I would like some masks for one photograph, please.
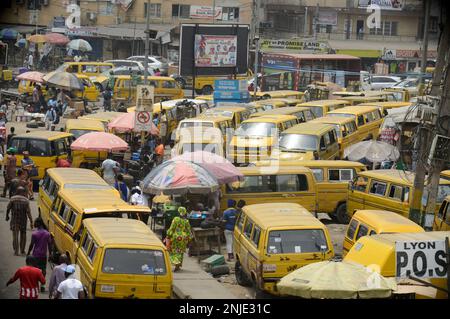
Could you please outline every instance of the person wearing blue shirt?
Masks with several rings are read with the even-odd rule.
[[[230,261],[234,259],[233,250],[232,248],[233,244],[233,233],[237,215],[236,205],[236,201],[232,199],[229,199],[227,203],[228,208],[224,211],[222,219],[222,221],[224,224],[224,229],[225,227],[224,233],[226,241],[226,247],[228,255],[228,257],[227,261]]]
[[[117,177],[117,179],[114,185],[114,186],[119,192],[122,200],[123,200],[126,202],[128,202],[128,198],[129,190],[124,181],[123,175],[122,174],[118,174]]]

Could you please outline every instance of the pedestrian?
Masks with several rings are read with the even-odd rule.
[[[10,134],[7,135],[6,143],[6,147],[8,148],[11,147],[11,143],[12,139],[16,134],[15,133],[15,127],[11,127],[10,130]]]
[[[120,170],[120,166],[118,162],[114,161],[111,154],[109,154],[107,159],[102,162],[102,166],[101,167],[103,179],[110,185],[113,186],[115,185],[116,177],[116,176]]]
[[[187,211],[185,207],[179,207],[178,210],[180,216],[176,216],[172,221],[171,225],[167,232],[167,239],[166,244],[168,247],[169,254],[171,263],[175,266],[174,271],[178,271],[182,266],[183,261],[183,257],[188,245],[192,240],[193,236],[189,221],[187,218]]]
[[[236,208],[236,201],[232,199],[229,199],[227,203],[228,208],[224,211],[222,219],[222,221],[224,224],[224,228],[225,228],[224,232],[226,243],[226,247],[228,255],[228,257],[227,261],[231,261],[234,259],[233,252],[233,234],[234,228],[236,221],[236,217],[237,213]]]
[[[29,70],[33,70],[34,68],[34,58],[32,54],[33,53],[30,53],[27,60],[27,66]]]
[[[131,191],[130,204],[132,205],[147,206],[148,208],[148,201],[144,194],[143,196],[140,186],[134,186]]]
[[[166,110],[162,110],[159,119],[160,127],[159,129],[160,133],[160,137],[163,143],[166,143],[166,141],[168,130],[168,121],[167,117]]]
[[[102,93],[104,101],[103,100],[104,111],[111,111],[112,97],[112,92],[110,87],[108,85],[105,91]]]
[[[119,192],[122,199],[123,200],[126,202],[128,202],[129,192],[129,190],[127,186],[124,181],[124,178],[122,174],[118,174],[115,182],[114,186]]]
[[[17,270],[12,278],[7,282],[6,287],[18,280],[19,278],[20,282],[20,290],[19,299],[39,299],[39,283],[45,286],[45,278],[40,270],[34,266],[34,258],[31,256],[27,256],[25,260],[26,266],[21,267]]]
[[[17,191],[19,187],[23,187],[26,191],[25,195],[27,192],[28,186],[28,182],[27,175],[20,167],[17,171],[17,176],[11,181],[9,189],[9,198],[11,199],[12,196],[16,195]]]
[[[164,156],[164,145],[160,139],[157,142],[158,145],[155,147],[156,163],[158,165],[162,163]]]
[[[157,69],[156,67],[154,75],[157,76],[161,76],[161,72],[158,67]]]
[[[61,105],[61,113],[63,116],[65,112],[72,99],[71,98],[65,91],[65,90],[60,89],[57,95],[58,105]]]
[[[110,69],[107,85],[106,89],[107,88],[108,88],[112,90],[113,90],[115,85],[115,81],[114,72],[111,70]]]
[[[44,223],[41,217],[36,218],[34,223],[35,229],[32,234],[32,236],[27,255],[32,254],[36,261],[35,266],[41,269],[44,279],[46,275],[47,257],[48,259],[47,250],[50,256],[51,252],[52,246],[52,241],[50,233],[44,228]],[[45,287],[43,285],[41,288],[41,292],[45,291]]]
[[[21,254],[25,255],[26,235],[27,217],[30,222],[30,227],[32,227],[32,220],[31,211],[28,198],[25,197],[26,189],[22,187],[18,187],[16,194],[12,196],[8,204],[6,211],[6,221],[9,221],[11,212],[10,230],[12,231],[13,241],[13,245],[14,255],[17,256],[19,255],[19,247]],[[20,234],[20,240],[18,239]]]
[[[59,265],[58,265],[54,267],[50,278],[49,285],[49,297],[52,299],[56,299],[57,291],[58,286],[59,288],[60,283],[64,281],[66,278],[65,279],[65,274],[66,266],[67,268],[69,262],[68,258],[66,254],[63,254],[59,256]]]
[[[46,127],[47,130],[50,130],[52,124],[55,118],[56,114],[55,107],[54,109],[53,107],[48,109],[45,115],[44,120]]]
[[[65,269],[64,274],[65,280],[60,283],[57,289],[56,298],[54,299],[84,299],[85,297],[83,286],[81,282],[77,279],[73,277],[75,273],[76,269],[75,269],[74,265],[68,265]]]
[[[38,88],[39,107],[39,109],[35,110],[35,112],[39,112],[43,107],[45,111],[48,108],[46,100],[42,90],[42,88],[40,85]]]
[[[26,177],[28,182],[28,195],[30,200],[34,200],[33,186],[33,182],[31,178],[37,176],[38,172],[34,162],[29,156],[29,152],[25,150],[25,151],[22,152],[23,157],[21,161],[21,166],[22,170],[26,173]]]
[[[5,183],[3,191],[2,197],[6,197],[6,193],[9,189],[11,181],[16,177],[17,161],[15,154],[16,153],[16,149],[10,146],[7,150],[7,155],[6,162],[4,170],[4,175]]]
[[[33,112],[38,112],[40,108],[40,100],[39,89],[39,85],[36,83],[34,83],[34,86],[32,94],[32,100]]]

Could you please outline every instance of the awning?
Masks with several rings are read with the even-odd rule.
[[[8,28],[13,29],[20,33],[26,33],[24,34],[31,33],[35,33],[36,29],[36,26],[28,25],[7,25],[1,24],[0,26],[0,30]],[[47,27],[38,26],[38,31],[46,28]]]
[[[105,27],[99,26],[97,30],[97,35],[104,37],[109,37],[125,39],[140,39],[144,40],[146,36],[145,32],[146,26],[145,24],[124,23],[124,24],[104,26]],[[149,24],[149,29],[158,31],[156,39],[158,39],[171,31],[176,25],[162,24]]]
[[[344,50],[346,49],[340,50],[339,49],[335,51],[337,52],[335,53],[349,55],[362,58],[378,58],[382,56],[383,52],[382,50]]]

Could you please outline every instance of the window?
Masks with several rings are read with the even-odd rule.
[[[98,248],[98,247],[94,242],[93,244],[88,255],[89,260],[92,262],[95,257],[96,252]]]
[[[92,241],[92,239],[90,235],[88,234],[86,234],[83,241],[82,246],[83,251],[86,253],[88,252],[88,249]]]
[[[239,214],[237,221],[237,228],[241,231],[242,231],[244,223],[245,216],[244,213],[240,213],[242,214]]]
[[[358,121],[358,126],[360,126],[364,125],[364,117],[363,115],[359,115],[357,119]]]
[[[309,189],[306,175],[302,174],[297,175],[270,175],[248,176],[244,176],[244,181],[240,182],[239,186],[234,186],[228,185],[228,193],[251,193],[274,192],[291,192],[306,191]]]
[[[162,81],[162,88],[165,88],[172,89],[176,88],[176,82],[174,81]]]
[[[374,119],[374,120],[378,120],[381,119],[381,115],[378,109],[376,112],[375,110],[372,114],[372,115]]]
[[[244,228],[244,235],[248,238],[250,238],[252,232],[253,226],[253,222],[249,219],[248,218]]]
[[[330,169],[328,170],[329,180],[332,181],[336,181],[340,182],[345,181],[349,181],[353,180],[354,170],[352,169]]]
[[[373,35],[380,35],[393,36],[397,36],[398,34],[398,22],[396,21],[382,21],[380,24],[380,28],[371,28],[370,30],[370,34]]]
[[[336,139],[335,132],[333,131],[331,131],[328,133],[329,137],[329,141],[330,139],[329,143],[331,144],[335,144],[336,143]]]
[[[99,65],[100,73],[106,72],[104,71],[109,71],[112,67],[109,65],[101,65],[100,67]]]
[[[355,240],[358,240],[360,237],[365,236],[367,235],[368,231],[368,227],[362,224],[360,224]]]
[[[349,239],[353,239],[354,235],[359,223],[358,222],[357,220],[353,219],[349,225],[347,231],[347,236]]]
[[[450,208],[450,204],[449,206],[448,202],[444,201],[439,210],[437,215],[439,219],[444,219],[445,212],[444,214],[444,212]]]
[[[367,113],[366,115],[365,113],[366,122],[369,123],[374,121],[374,118],[372,113]]]
[[[369,193],[372,194],[381,196],[385,196],[386,191],[387,187],[387,184],[382,182],[377,181],[373,181],[371,185]]]
[[[166,268],[163,251],[159,250],[139,249],[131,249],[109,248],[111,249],[106,249],[101,270],[103,273],[114,274],[149,275],[165,275],[167,271]]]
[[[77,217],[79,215],[72,210],[68,221],[68,226],[69,224],[71,228],[73,228]]]
[[[239,18],[239,8],[235,7],[223,7],[222,10],[222,19],[223,21],[227,21],[238,20]]]
[[[280,175],[276,177],[276,191],[279,192],[295,192],[299,189],[298,180],[296,175]]]
[[[354,183],[355,189],[356,190],[362,192],[366,192],[366,190],[368,183],[368,178],[360,176],[358,176],[358,177]]]
[[[445,215],[445,222],[446,224],[450,225],[450,205],[447,205]]]
[[[190,17],[190,5],[185,5],[176,4],[172,5],[172,17],[182,18],[189,19]]]
[[[409,197],[409,189],[410,188],[397,185],[391,185],[389,193],[389,197],[403,202],[403,200],[404,202],[406,197]]]
[[[29,142],[29,152],[30,156],[47,156],[51,155],[48,146],[48,142],[44,140],[36,140],[30,139]]]
[[[376,235],[377,233],[373,230],[371,230],[369,234],[369,236]]]
[[[82,65],[82,72],[85,73],[97,73],[98,71],[98,67],[95,65]]]
[[[50,183],[51,180],[49,175],[46,174],[48,173],[46,173],[42,182],[42,189],[48,193],[48,190]]]
[[[305,229],[299,230],[282,230],[270,231],[268,238],[267,252],[268,254],[309,253],[327,251],[328,247],[325,235],[323,229]]]
[[[320,149],[322,149],[326,148],[326,145],[324,136],[322,136],[320,140]]]
[[[149,12],[149,16],[152,18],[160,18],[161,16],[161,4],[155,4],[151,3],[149,8],[148,8],[147,7],[148,3],[144,3],[144,17],[147,17],[147,8],[148,10]]]
[[[325,145],[323,146],[327,146],[330,145],[330,137],[328,133],[325,133],[325,135],[323,137],[325,143],[324,143]],[[322,146],[322,141],[321,143],[321,148]]]
[[[324,178],[324,176],[323,169],[317,168],[311,168],[312,171],[317,182],[322,182]]]
[[[256,246],[257,248],[259,245],[259,241],[261,232],[261,228],[257,226],[255,226],[251,239],[251,240]]]
[[[56,141],[55,142],[55,146],[56,154],[57,156],[69,153],[67,151],[66,144],[64,140],[58,140]]]

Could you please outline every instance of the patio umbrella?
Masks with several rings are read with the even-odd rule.
[[[374,140],[368,140],[357,143],[350,146],[344,150],[344,157],[348,157],[349,161],[357,161],[365,158],[371,162],[395,161],[401,156],[398,150],[395,146],[388,143],[383,142]]]
[[[66,72],[60,71],[54,71],[45,75],[43,78],[44,81],[57,87],[70,90],[82,90],[83,86],[81,82],[74,74]]]
[[[122,113],[124,114],[117,117],[108,124],[108,128],[115,131],[115,132],[122,133],[134,131],[135,125],[135,112],[132,112],[128,113]],[[152,122],[150,133],[153,135],[159,135],[159,130]]]
[[[195,163],[199,165],[205,169],[218,180],[219,184],[224,184],[231,183],[243,180],[244,176],[232,163],[225,158],[207,151],[198,151],[194,152],[187,152],[179,156],[174,157],[170,160],[176,161],[178,160],[189,161]]]
[[[40,72],[35,71],[31,71],[29,72],[25,72],[17,76],[16,79],[21,80],[27,80],[33,82],[37,82],[42,83],[44,74]]]
[[[47,42],[47,40],[45,36],[41,34],[36,34],[27,38],[27,39],[29,42],[38,43],[43,43]]]
[[[9,28],[5,28],[0,31],[0,38],[4,40],[13,40],[17,39],[17,36],[18,32],[14,29]]]
[[[162,193],[166,195],[193,193],[194,194],[206,194],[217,190],[219,186],[217,180],[206,170],[197,164],[187,161],[166,161],[152,170],[144,179],[141,183],[140,186],[143,192],[158,195]]]
[[[111,152],[126,151],[128,148],[128,144],[120,138],[115,135],[109,133],[101,132],[91,132],[81,136],[77,139],[71,144],[71,150],[86,151],[107,152]]]
[[[73,40],[68,43],[67,46],[69,49],[83,51],[92,51],[92,47],[87,41],[80,39],[75,39],[77,40]]]
[[[22,39],[24,38],[20,39],[15,43],[15,46],[19,47],[23,47],[22,48],[26,46],[27,42],[26,39]]]
[[[70,39],[67,37],[61,34],[57,33],[49,33],[44,35],[47,42],[48,43],[58,45],[65,45],[70,42]]]
[[[397,289],[395,278],[386,278],[377,273],[370,270],[362,265],[346,262],[324,261],[307,265],[292,272],[284,277],[277,283],[277,287],[281,294],[301,297],[311,299],[355,299],[386,298],[390,297],[393,291]]]

